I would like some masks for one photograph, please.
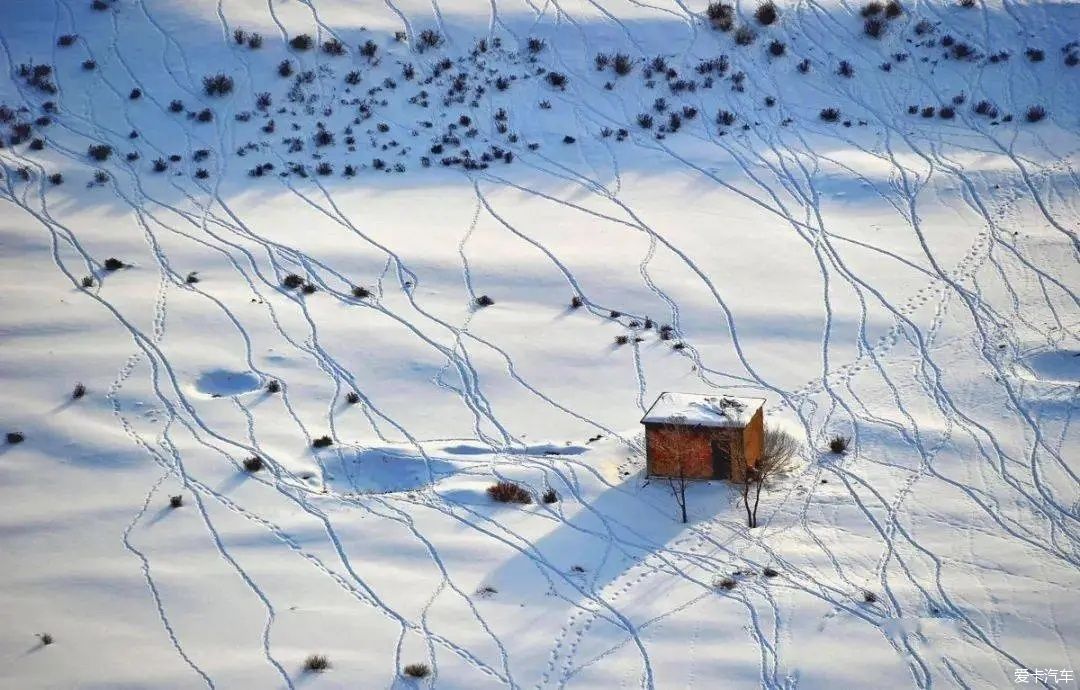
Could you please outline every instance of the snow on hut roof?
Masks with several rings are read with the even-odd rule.
[[[760,398],[746,398],[665,392],[660,395],[640,422],[647,424],[678,424],[696,426],[721,427],[745,427],[757,411],[766,401]]]

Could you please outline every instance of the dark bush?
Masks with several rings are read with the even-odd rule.
[[[488,487],[486,491],[490,498],[496,502],[505,503],[510,503],[529,504],[533,501],[528,491],[516,483],[508,481],[501,481]]]
[[[324,53],[334,56],[342,56],[345,52],[345,47],[343,43],[336,38],[332,38],[325,41],[322,45],[322,49]]]
[[[334,135],[329,131],[325,129],[318,129],[313,138],[317,147],[322,147],[334,145]]]
[[[914,33],[919,36],[934,32],[934,25],[930,21],[923,19],[916,24],[914,28]]]
[[[545,46],[545,41],[539,38],[534,37],[530,37],[527,42],[527,47],[529,52],[535,54],[541,52]]]
[[[258,456],[252,456],[247,458],[243,462],[243,466],[246,472],[252,473],[260,471],[264,466],[263,460]]]
[[[1043,50],[1034,48],[1028,48],[1025,53],[1030,62],[1041,62],[1045,59],[1045,54]]]
[[[229,93],[233,90],[234,83],[232,77],[222,73],[214,75],[208,75],[203,78],[204,91],[206,95],[215,96],[223,96]]]
[[[851,78],[854,74],[854,69],[850,62],[846,60],[842,60],[838,65],[837,74],[844,77]]]
[[[252,33],[248,39],[248,47],[253,50],[261,48],[263,41],[262,36],[258,33]]]
[[[543,503],[547,504],[556,503],[559,499],[557,492],[552,488],[548,488],[542,496]]]
[[[1043,106],[1039,105],[1034,105],[1029,107],[1025,115],[1027,122],[1034,123],[1040,121],[1046,117],[1047,112]]]
[[[7,443],[12,444],[17,444],[23,442],[25,439],[25,435],[22,433],[17,431],[15,432],[7,432],[6,437]],[[490,488],[489,491],[490,494]]]
[[[724,126],[732,126],[736,120],[735,114],[729,111],[721,109],[717,114],[716,119],[717,124]]]
[[[645,129],[650,129],[653,125],[653,118],[651,114],[647,113],[642,113],[637,116],[637,122],[639,126]]]
[[[304,279],[296,274],[288,274],[282,281],[283,286],[289,289],[295,289],[301,287],[304,283]]]
[[[49,633],[39,633],[37,636],[43,646],[47,646],[53,644],[54,640],[53,636]]]
[[[717,585],[719,588],[730,591],[736,587],[737,583],[735,579],[731,577],[725,577],[718,582]]]
[[[887,18],[891,19],[899,17],[903,14],[903,8],[901,4],[898,0],[889,0],[885,6],[885,14]]]
[[[481,307],[485,307],[493,305],[495,303],[494,300],[487,295],[482,295],[477,297],[475,301],[476,304]]]
[[[374,58],[378,50],[378,45],[371,40],[367,40],[364,44],[361,45],[359,51],[361,55],[369,59]]]
[[[281,385],[279,381],[275,380],[270,380],[267,384],[265,388],[268,393],[277,393],[281,391]]]
[[[139,99],[142,95],[142,91],[138,88],[133,88],[129,94],[129,99],[134,100]]]
[[[286,59],[279,63],[277,69],[279,76],[287,78],[293,74],[293,69],[292,65],[290,61]]]
[[[757,7],[754,16],[760,24],[765,26],[773,24],[779,18],[779,13],[775,4],[770,0],[766,0]]]
[[[876,0],[867,3],[862,7],[860,12],[861,16],[866,17],[875,16],[883,12],[884,6]]]
[[[294,49],[294,50],[303,51],[309,50],[313,45],[313,40],[311,36],[306,34],[299,34],[291,39],[289,42],[290,47]]]
[[[707,6],[706,13],[711,25],[714,29],[726,32],[733,28],[735,16],[733,6],[724,2],[714,1]]]
[[[618,346],[625,345],[629,343],[629,336],[625,335],[617,335],[614,339],[615,344]]]
[[[829,107],[821,110],[819,114],[820,119],[827,122],[835,122],[839,120],[840,116],[840,111],[836,108]]]
[[[952,48],[952,54],[955,59],[960,60],[966,60],[975,56],[975,51],[967,44],[962,42],[958,42]]]
[[[743,25],[737,29],[734,34],[734,39],[737,45],[744,46],[751,44],[756,40],[756,34],[754,30],[748,26]]]
[[[310,672],[321,672],[330,668],[330,663],[327,656],[318,654],[311,654],[305,659],[304,666],[304,670]]]
[[[354,405],[360,402],[360,398],[359,394],[354,391],[350,391],[346,396],[346,402],[351,405]]]
[[[213,112],[209,109],[204,109],[199,111],[196,117],[197,121],[201,123],[208,123],[213,121]]]
[[[312,440],[312,446],[316,448],[322,448],[331,446],[333,444],[333,440],[329,436],[325,435]]]
[[[763,576],[771,578],[779,575],[778,571],[771,567],[767,566],[762,570]]]
[[[927,106],[922,108],[921,112],[921,116],[925,118],[931,118],[935,116],[936,110],[934,106]]]
[[[103,265],[106,270],[111,272],[119,270],[125,267],[125,265],[121,260],[111,257],[105,260]]]
[[[809,72],[811,64],[809,59],[802,59],[797,65],[797,70],[801,73],[805,74]]]
[[[572,144],[576,142],[576,138],[572,136],[568,135],[565,135],[563,139],[563,143],[566,144]]]
[[[769,43],[768,50],[773,57],[780,57],[784,55],[786,51],[786,46],[782,41],[774,40]]]
[[[169,107],[170,112],[176,113],[183,112],[184,108],[182,101],[177,99],[175,99],[170,102]]]
[[[371,296],[371,292],[367,288],[359,286],[354,286],[351,291],[353,297],[360,299],[364,299]]]
[[[256,108],[261,111],[267,111],[272,104],[272,96],[267,92],[262,92],[256,95]]]
[[[876,17],[870,17],[865,20],[864,25],[864,33],[872,38],[879,39],[884,33],[887,26],[885,21]]]
[[[87,71],[95,70],[96,66],[96,61],[92,59],[87,59],[82,62],[82,68]]]
[[[153,163],[153,170],[160,173],[166,171],[168,167],[168,163],[162,158],[157,158]]]
[[[104,144],[97,144],[89,146],[88,153],[89,157],[98,162],[104,162],[110,157],[113,151],[111,146]]]
[[[862,598],[865,603],[871,604],[877,602],[878,599],[876,594],[868,590],[864,590],[862,593]]]
[[[314,294],[317,290],[316,286],[310,283],[306,283],[301,287],[301,292],[306,295]],[[325,165],[329,167],[331,165],[328,163],[321,163],[320,166]],[[332,173],[332,166],[329,173],[318,173],[321,174],[328,174]]]
[[[89,288],[93,287],[94,283],[93,278],[89,276],[84,276],[80,282],[81,287],[85,288]]]
[[[552,86],[560,89],[564,88],[567,82],[567,78],[563,73],[551,71],[546,74],[546,81]]]
[[[421,663],[413,663],[405,666],[403,672],[405,675],[413,678],[422,678],[427,677],[430,673],[430,669],[427,664]]]
[[[614,57],[612,64],[613,68],[617,75],[624,76],[630,73],[633,69],[633,62],[629,56],[618,52]]]
[[[441,34],[437,31],[432,29],[424,29],[419,36],[419,41],[421,49],[438,47],[442,42]]]
[[[829,447],[831,452],[838,455],[846,452],[850,444],[850,438],[844,436],[836,435],[829,440]]]
[[[199,283],[200,281],[196,271],[190,271],[185,278],[185,283],[190,285]]]
[[[171,495],[169,498],[170,507],[175,509],[181,507],[183,504],[183,495]]]
[[[942,119],[953,119],[955,115],[955,109],[950,106],[945,106],[940,108],[938,112],[938,116]]]
[[[582,307],[584,303],[581,297],[576,295],[571,298],[570,304],[571,308],[576,309]]]
[[[975,113],[984,116],[994,118],[998,117],[998,109],[994,104],[987,100],[982,100],[975,105],[973,109]]]
[[[63,47],[68,47],[74,44],[77,37],[72,34],[66,34],[58,37],[57,41],[57,45]]]

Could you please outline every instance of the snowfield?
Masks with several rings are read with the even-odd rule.
[[[898,7],[780,0],[777,20],[763,25],[753,4],[623,0],[470,3],[459,0],[4,0],[0,5],[0,391],[0,556],[0,688],[539,688],[945,688],[1074,687],[1080,659],[1080,436],[1074,423],[1080,385],[1080,3],[1031,0],[909,1]],[[796,470],[765,487],[759,528],[747,529],[738,486],[693,482],[683,525],[668,482],[645,477],[640,419],[663,391],[765,399],[766,425],[789,430],[802,445]],[[502,479],[525,487],[531,503],[493,503],[486,489]],[[829,452],[832,437],[850,437],[846,453]],[[325,655],[329,668],[307,669],[309,655]]]

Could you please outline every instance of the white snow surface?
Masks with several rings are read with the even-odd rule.
[[[749,46],[710,26],[704,0],[558,0],[550,3],[446,0],[100,0],[4,0],[0,5],[0,276],[0,422],[11,439],[0,446],[0,688],[217,688],[661,689],[1010,688],[1023,668],[1035,687],[1068,687],[1047,674],[1080,666],[1080,444],[1076,422],[1080,354],[1080,2],[909,0],[874,40],[856,3],[779,0],[777,22],[759,26],[751,2],[734,7],[734,22],[757,33]],[[797,470],[762,491],[759,528],[748,529],[738,489],[717,481],[692,484],[683,525],[668,484],[645,479],[640,419],[663,390],[766,400],[766,423],[794,432],[802,447]],[[485,491],[500,479],[520,483],[532,503],[494,504]],[[206,94],[204,76],[232,77],[230,93]],[[309,654],[327,655],[328,670],[305,671]],[[846,454],[827,451],[834,435],[852,438]],[[429,665],[423,680],[402,675],[410,663]],[[633,63],[623,77],[610,64],[617,52]],[[306,33],[316,46],[304,52],[287,43]]]
[[[656,400],[642,419],[642,423],[666,424],[673,423],[684,425],[715,427],[745,427],[753,416],[764,404],[766,400],[759,398],[744,398],[729,396],[716,396],[671,392],[664,392]]]

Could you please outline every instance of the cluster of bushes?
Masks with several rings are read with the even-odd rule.
[[[23,78],[28,85],[44,93],[53,94],[57,91],[56,87],[51,80],[53,70],[51,66],[31,63],[24,63],[19,65],[17,72],[19,77]]]
[[[236,28],[233,33],[234,42],[238,45],[242,45],[246,44],[250,49],[257,49],[261,47],[263,41],[262,36],[258,33],[253,32],[249,34],[243,28]]]
[[[223,73],[205,76],[203,79],[204,92],[210,96],[225,96],[233,90],[234,83],[232,77],[228,76]]]

